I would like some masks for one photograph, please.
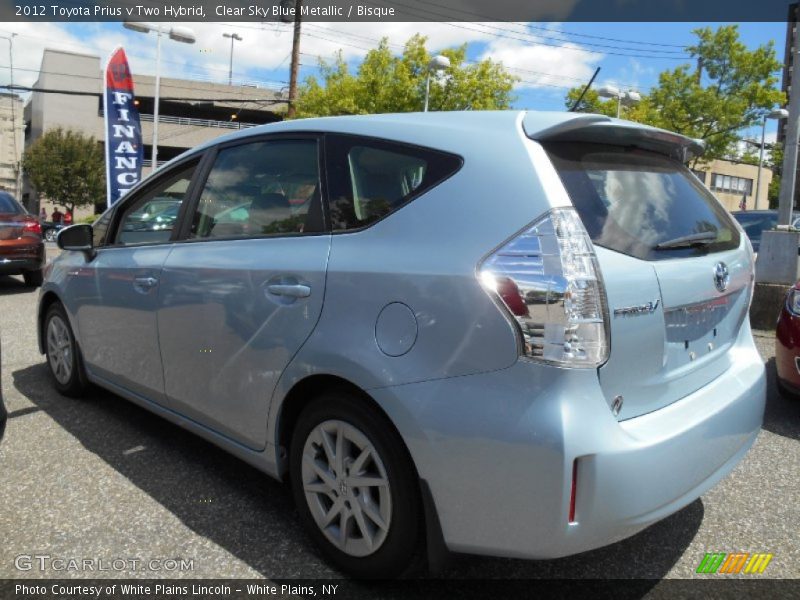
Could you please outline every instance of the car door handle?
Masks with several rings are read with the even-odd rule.
[[[296,298],[302,298],[309,297],[311,293],[311,289],[309,286],[300,284],[272,284],[267,287],[267,291],[271,294]]]
[[[145,289],[150,289],[154,287],[158,284],[158,279],[153,277],[140,277],[134,279],[134,286],[138,288]]]

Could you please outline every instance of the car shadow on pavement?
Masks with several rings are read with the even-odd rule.
[[[79,441],[82,445],[163,506],[199,535],[209,539],[260,573],[274,580],[339,577],[317,554],[301,530],[288,488],[198,437],[109,392],[94,387],[85,399],[78,400],[61,397],[47,382],[49,374],[43,363],[13,372],[15,388]],[[682,510],[631,538],[607,547],[567,558],[537,561],[458,555],[435,577],[448,579],[637,578],[653,580],[652,585],[667,574],[693,539],[703,519],[704,509],[701,501],[697,500]]]
[[[768,381],[768,387],[763,429],[779,435],[800,441],[800,397],[785,396],[778,391],[775,358],[771,357],[766,364],[766,369]]]
[[[34,293],[34,288],[26,286],[21,276],[6,276],[0,275],[0,295],[7,295],[29,293]]]

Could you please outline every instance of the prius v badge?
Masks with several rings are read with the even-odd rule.
[[[656,299],[655,301],[651,301],[643,304],[632,306],[616,308],[614,310],[614,316],[634,316],[644,314],[650,314],[656,311],[660,303],[660,299]]]

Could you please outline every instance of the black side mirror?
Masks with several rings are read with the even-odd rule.
[[[94,257],[93,240],[93,230],[91,225],[85,224],[77,224],[65,228],[58,232],[57,239],[57,246],[63,250],[70,251],[79,251],[84,253],[90,261]]]

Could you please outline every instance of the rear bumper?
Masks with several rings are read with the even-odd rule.
[[[577,553],[609,544],[631,535],[691,503],[731,471],[753,443],[762,423],[766,391],[765,368],[753,342],[747,325],[731,350],[732,368],[704,388],[656,412],[619,422],[612,416],[593,371],[555,369],[521,361],[509,369],[485,374],[374,390],[370,390],[404,436],[421,477],[429,484],[447,546],[453,551],[533,558],[553,558]],[[573,465],[577,460],[576,517],[568,522]]]
[[[16,259],[0,258],[0,274],[17,274],[29,271],[33,271],[41,269],[43,266],[43,262],[38,259]]]
[[[0,247],[0,274],[19,274],[24,272],[40,270],[45,265],[45,249],[43,241],[36,244],[22,246],[4,247]]]

